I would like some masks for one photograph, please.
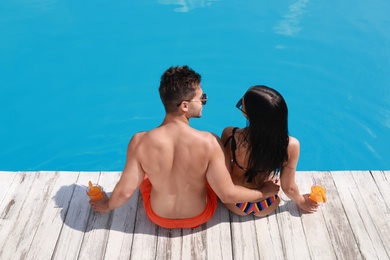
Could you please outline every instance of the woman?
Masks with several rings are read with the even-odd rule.
[[[288,135],[288,109],[285,101],[281,95],[275,90],[266,86],[258,85],[249,88],[245,94],[238,102],[236,107],[241,110],[247,121],[247,126],[244,128],[230,127],[225,128],[222,134],[222,140],[225,146],[226,151],[230,158],[231,164],[231,176],[234,183],[248,188],[261,189],[267,182],[272,181],[280,184],[285,194],[303,210],[307,212],[315,212],[319,204],[309,199],[309,194],[301,195],[295,181],[296,168],[298,161],[300,148],[299,141],[295,138]],[[234,213],[240,215],[245,215],[252,214],[259,217],[268,215],[276,209],[280,202],[279,194],[274,195],[256,203],[247,202],[232,204],[225,204],[228,209]]]

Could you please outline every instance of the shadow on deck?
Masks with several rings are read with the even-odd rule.
[[[156,226],[147,219],[139,193],[137,191],[127,204],[109,213],[103,214],[93,212],[90,207],[84,190],[75,184],[86,184],[89,180],[100,184],[108,191],[112,190],[119,178],[121,172],[0,172],[0,259],[194,259],[390,259],[390,172],[377,171],[347,172],[297,172],[296,180],[302,193],[309,192],[312,173],[327,189],[328,200],[316,214],[303,214],[283,193],[281,203],[277,211],[265,218],[241,217],[232,214],[220,203],[214,216],[209,222],[195,229],[167,229]]]

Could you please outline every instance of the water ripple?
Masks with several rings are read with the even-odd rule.
[[[282,20],[274,27],[275,33],[284,35],[289,36],[293,36],[301,31],[300,23],[303,17],[302,17],[305,12],[306,12],[304,9],[309,1],[310,0],[300,0],[290,5],[288,13],[284,15],[284,19]]]
[[[198,8],[204,8],[208,7],[215,1],[209,0],[159,0],[160,5],[161,4],[168,5],[179,5],[182,7],[175,8],[174,11],[177,12],[188,12],[191,10]]]

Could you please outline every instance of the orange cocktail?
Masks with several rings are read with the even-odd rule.
[[[310,197],[309,198],[314,201],[317,202],[326,202],[326,191],[324,187],[320,185],[313,185],[311,189]]]
[[[99,185],[95,184],[94,185],[90,182],[89,181],[89,186],[87,190],[87,193],[90,198],[90,199],[94,201],[99,200],[103,198],[103,194],[102,189]]]

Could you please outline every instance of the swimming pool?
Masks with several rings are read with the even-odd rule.
[[[202,85],[209,98],[201,119],[192,119],[190,123],[193,127],[219,134],[226,125],[244,126],[246,122],[234,105],[250,85],[265,84],[280,91],[288,103],[290,133],[301,141],[301,153],[298,170],[390,170],[390,76],[388,72],[390,59],[389,1],[336,1],[318,2],[307,0],[277,2],[273,1],[211,1],[205,0],[115,1],[96,1],[92,4],[78,1],[31,0],[23,1],[4,0],[0,4],[0,146],[0,170],[48,170],[115,171],[123,168],[127,143],[134,133],[152,128],[160,124],[164,115],[157,89],[162,72],[170,66],[187,64],[202,75]]]

